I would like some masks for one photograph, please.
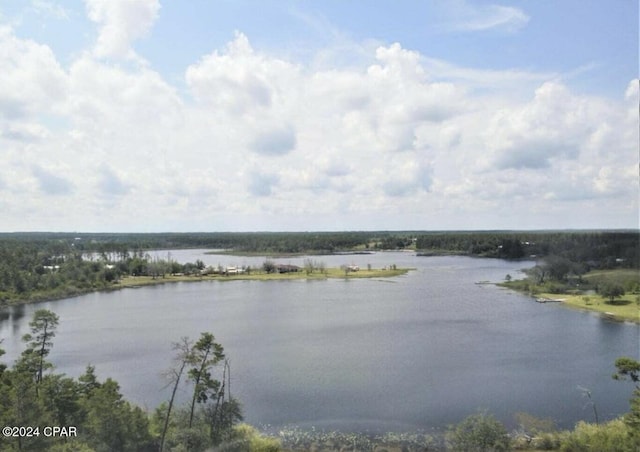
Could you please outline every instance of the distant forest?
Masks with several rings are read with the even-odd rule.
[[[31,249],[35,248],[54,254],[65,254],[71,250],[79,252],[112,253],[159,249],[203,248],[225,250],[242,253],[325,254],[354,251],[404,250],[411,249],[423,254],[456,254],[472,256],[515,259],[553,255],[564,257],[576,262],[590,262],[596,266],[612,267],[623,261],[625,267],[638,267],[640,260],[640,231],[442,231],[431,232],[419,231],[352,231],[346,232],[233,232],[185,233],[0,233],[0,253],[24,246]]]
[[[259,255],[288,254],[329,254],[345,252],[369,252],[385,250],[409,250],[424,256],[448,254],[509,259],[539,259],[557,257],[581,266],[581,273],[593,269],[640,268],[640,235],[638,231],[480,231],[458,232],[390,231],[361,231],[357,232],[303,232],[121,233],[0,233],[0,305],[12,303],[59,298],[94,290],[109,289],[121,277],[183,272],[188,274],[192,268],[202,267],[202,262],[191,263],[163,262],[151,259],[147,251],[162,249],[203,248]]]

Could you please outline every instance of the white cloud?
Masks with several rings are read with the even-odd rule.
[[[509,168],[548,168],[554,159],[576,159],[591,140],[595,138],[603,126],[603,118],[610,118],[613,113],[608,105],[602,101],[574,95],[563,85],[556,82],[547,82],[538,88],[533,99],[525,105],[500,110],[493,115],[485,134],[485,144],[491,155],[488,164],[500,169]]]
[[[30,115],[53,112],[67,93],[66,76],[50,48],[32,41],[18,39],[9,27],[0,26],[0,118],[19,119]]]
[[[248,185],[249,191],[253,196],[260,197],[265,197],[271,195],[275,186],[278,184],[279,179],[278,175],[271,173],[265,173],[257,171],[253,171],[249,176],[249,181]]]
[[[97,41],[93,50],[97,57],[136,59],[136,55],[131,46],[134,41],[147,35],[158,16],[160,5],[159,0],[85,0],[88,18],[99,25]]]
[[[130,192],[131,188],[131,184],[125,181],[112,169],[108,165],[103,165],[100,170],[100,179],[98,187],[104,196],[123,196]]]
[[[295,148],[296,144],[296,138],[294,129],[290,126],[276,126],[275,128],[261,132],[260,132],[255,136],[250,145],[251,150],[259,154],[276,156],[286,154]]]
[[[466,32],[473,32],[491,30],[500,30],[510,32],[517,31],[528,24],[530,17],[520,9],[513,7],[494,4],[482,5],[461,0],[450,3],[449,6],[454,19],[445,27],[452,30]]]
[[[296,87],[288,82],[298,77],[296,66],[280,59],[257,54],[251,46],[247,37],[243,34],[238,32],[233,40],[227,46],[224,53],[214,52],[203,57],[199,62],[188,67],[185,75],[186,81],[194,97],[204,104],[231,114],[247,114],[253,117],[264,113],[267,109],[280,107],[287,102],[287,97],[293,95],[290,90]]]
[[[385,179],[382,186],[384,193],[389,196],[394,197],[403,197],[411,195],[415,193],[419,190],[429,191],[432,184],[431,168],[421,166],[412,161],[396,166]]]
[[[72,182],[54,170],[49,170],[42,167],[40,165],[34,164],[32,170],[33,175],[37,180],[41,192],[46,195],[67,195],[73,192],[74,187]]]
[[[238,32],[229,44],[208,54],[184,69],[187,93],[147,65],[118,66],[95,56],[131,57],[131,42],[141,35],[129,34],[105,53],[81,54],[63,68],[48,47],[15,37],[9,28],[0,33],[0,142],[4,151],[0,172],[5,189],[13,193],[6,210],[37,225],[38,217],[61,229],[103,228],[144,229],[130,218],[143,218],[149,228],[217,229],[222,217],[226,228],[276,228],[288,221],[303,228],[325,227],[386,228],[410,213],[411,221],[429,221],[436,216],[460,228],[473,227],[463,222],[482,211],[493,212],[495,228],[507,217],[517,222],[545,209],[589,206],[591,212],[606,211],[597,201],[605,199],[629,218],[636,208],[637,166],[637,79],[622,89],[616,101],[577,93],[555,75],[514,71],[479,71],[433,60],[397,44],[380,46],[354,66],[327,69],[287,59],[252,48],[248,37]],[[45,198],[71,211],[64,219],[47,217]],[[102,10],[101,37],[109,20],[107,5],[90,4]]]
[[[71,13],[68,9],[62,6],[46,0],[31,0],[31,7],[36,13],[46,15],[53,17],[57,19],[69,19]]]
[[[34,142],[39,141],[45,138],[49,135],[49,131],[40,124],[21,121],[19,122],[6,122],[5,126],[0,125],[0,139],[4,139],[22,142]]]
[[[630,81],[625,92],[625,99],[629,101],[633,102],[637,104],[639,96],[640,82],[639,78],[634,80]]]

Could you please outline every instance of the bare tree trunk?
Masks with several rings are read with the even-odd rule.
[[[191,428],[195,409],[195,407],[201,376],[206,366],[207,361],[209,354],[208,349],[201,362],[201,365],[199,371],[195,380],[195,385],[194,392],[190,409],[190,414],[188,427]]]
[[[228,370],[227,376],[228,380],[227,390],[228,392],[228,399],[231,400],[231,371],[230,367],[229,360],[225,360],[225,366]]]
[[[159,452],[162,452],[170,419],[170,417],[176,394],[184,369],[186,366],[190,357],[191,345],[186,337],[182,338],[182,343],[173,344],[175,348],[180,350],[180,355],[181,362],[179,370],[176,373],[175,369],[172,369],[174,375],[174,384],[165,419],[159,447]]]
[[[46,346],[48,336],[47,331],[48,322],[45,321],[44,327],[42,343],[39,355],[39,362],[38,373],[36,381],[39,384],[42,380],[44,361],[44,357]]]

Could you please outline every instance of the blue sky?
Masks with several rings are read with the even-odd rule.
[[[638,228],[638,3],[634,1],[348,1],[215,1],[163,2],[159,0],[0,1],[0,151],[4,154],[0,168],[0,230],[152,231],[233,230]]]

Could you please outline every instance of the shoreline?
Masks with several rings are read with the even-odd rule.
[[[604,318],[612,321],[633,323],[640,326],[640,309],[634,301],[624,299],[616,302],[621,304],[613,304],[609,303],[601,297],[596,297],[583,295],[561,294],[561,299],[555,298],[554,301],[558,301],[560,305],[563,305],[571,309],[595,313],[599,314]],[[541,292],[538,297],[550,298],[555,295]],[[597,298],[597,299],[585,301],[585,297],[590,298]]]
[[[207,275],[169,275],[153,277],[149,276],[127,276],[109,286],[86,288],[70,288],[59,293],[46,293],[38,292],[30,294],[29,298],[23,299],[13,299],[0,303],[0,310],[6,307],[45,302],[49,302],[67,298],[72,298],[92,293],[103,292],[110,292],[125,289],[135,289],[148,286],[186,282],[219,281],[223,282],[230,281],[270,281],[303,280],[354,279],[393,278],[404,275],[415,269],[411,268],[383,269],[361,270],[347,273],[339,268],[328,268],[324,272],[316,271],[309,274],[303,271],[284,273],[266,273],[262,271],[257,271],[250,274],[224,275],[217,274]]]
[[[554,293],[545,292],[533,293],[523,290],[508,283],[497,283],[496,285],[516,292],[529,297],[533,301],[543,305],[548,303],[561,305],[571,309],[599,314],[604,318],[612,321],[629,323],[640,325],[640,306],[634,301],[629,299],[637,294],[631,294],[610,304],[604,297],[597,295]]]

